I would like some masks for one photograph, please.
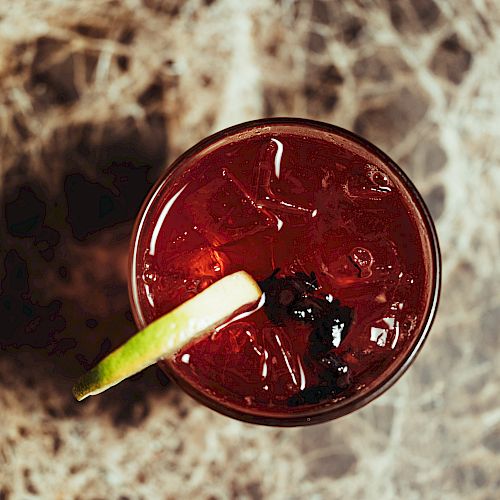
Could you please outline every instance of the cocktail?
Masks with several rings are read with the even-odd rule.
[[[215,327],[176,346],[175,351],[159,360],[160,367],[193,397],[221,413],[249,422],[274,425],[300,425],[328,420],[353,411],[385,391],[408,368],[427,336],[437,307],[440,277],[439,251],[435,230],[424,203],[406,175],[380,150],[352,133],[327,124],[299,119],[268,119],[241,124],[218,133],[200,142],[175,161],[152,191],[139,214],[132,239],[129,288],[134,318],[141,329],[193,298],[208,293],[215,283],[242,270],[249,274],[261,289],[254,301],[224,317]],[[208,303],[213,311],[236,292],[236,285]]]

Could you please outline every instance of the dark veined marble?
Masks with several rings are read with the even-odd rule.
[[[126,0],[38,0],[3,0],[0,4],[0,178],[2,217],[0,221],[0,499],[42,498],[95,499],[197,498],[228,499],[496,499],[500,488],[500,335],[500,266],[500,143],[499,139],[500,5],[496,1],[378,0],[327,1],[323,0]],[[226,126],[259,116],[304,116],[334,123],[365,135],[401,164],[421,190],[436,220],[443,253],[443,288],[440,310],[429,339],[414,365],[390,391],[362,410],[339,420],[310,428],[282,429],[251,426],[219,416],[188,398],[154,368],[81,405],[74,402],[69,391],[76,376],[134,332],[126,290],[128,238],[139,204],[165,164],[203,137]]]

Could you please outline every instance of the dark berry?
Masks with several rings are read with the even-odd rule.
[[[296,299],[296,295],[292,290],[284,289],[279,294],[278,300],[280,305],[285,306],[287,306],[293,303]]]
[[[332,396],[332,390],[327,386],[317,385],[319,386],[308,387],[295,394],[289,398],[287,402],[289,406],[294,407],[304,405],[308,405],[317,404],[331,396]]]
[[[310,352],[313,357],[317,357],[339,346],[342,341],[345,337],[349,329],[352,319],[352,314],[350,308],[338,305],[337,301],[328,304],[330,306],[325,314],[323,314],[315,329],[310,333],[309,342]]]
[[[349,386],[351,382],[351,372],[348,365],[339,356],[332,352],[329,352],[318,361],[325,369],[319,373],[319,378],[330,386],[334,386],[337,391],[341,391]]]
[[[275,324],[282,325],[286,319],[298,319],[304,321],[308,320],[301,318],[302,312],[294,313],[296,305],[306,298],[308,294],[313,292],[319,288],[315,274],[298,273],[293,276],[286,276],[278,279],[279,269],[276,269],[269,277],[259,283],[260,287],[266,295],[265,309],[268,316]]]
[[[309,404],[317,404],[327,399],[332,398],[341,393],[351,385],[351,372],[348,365],[335,353],[327,353],[317,361],[321,369],[318,375],[320,383],[314,386],[306,388],[295,394],[288,399],[288,405],[294,407]]]
[[[311,292],[316,291],[320,289],[320,287],[317,280],[316,274],[312,271],[309,276],[305,273],[303,272],[299,272],[295,274],[295,277],[301,281],[306,290],[304,291],[309,291]]]
[[[327,314],[328,308],[324,306],[326,304],[330,305],[324,300],[310,297],[306,297],[298,300],[291,304],[288,308],[288,314],[293,319],[307,323],[314,323],[321,320],[322,317]]]
[[[292,276],[278,277],[279,269],[258,284],[266,295],[266,299],[264,307],[269,319],[276,324],[283,325],[288,319],[312,325],[312,331],[309,336],[307,352],[305,358],[306,363],[318,374],[319,384],[302,390],[290,397],[288,401],[288,406],[313,405],[333,397],[345,390],[351,383],[351,373],[347,364],[338,356],[331,351],[338,347],[349,330],[353,317],[351,309],[343,305],[329,293],[322,299],[315,294],[320,288],[315,274],[299,272]]]

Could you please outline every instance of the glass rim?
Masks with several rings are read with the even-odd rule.
[[[427,312],[415,343],[406,354],[392,363],[381,375],[381,380],[365,392],[362,391],[350,398],[307,412],[282,416],[273,416],[269,414],[246,413],[209,397],[194,387],[186,380],[178,375],[167,365],[166,370],[169,377],[187,393],[197,401],[222,414],[245,422],[273,426],[288,427],[315,424],[342,417],[359,409],[380,396],[393,386],[412,364],[420,351],[428,336],[435,318],[439,302],[442,281],[441,254],[437,233],[430,211],[418,190],[406,173],[385,153],[366,139],[344,128],[324,122],[304,118],[286,117],[275,117],[258,119],[240,123],[211,134],[188,149],[169,164],[149,191],[136,217],[130,240],[128,270],[128,290],[132,313],[136,326],[142,330],[146,325],[139,307],[136,278],[137,250],[141,229],[148,211],[152,206],[157,194],[169,178],[184,161],[213,143],[242,131],[267,125],[295,125],[324,131],[341,137],[357,144],[380,159],[390,170],[395,172],[413,199],[417,213],[421,216],[430,245],[432,274],[431,291]]]

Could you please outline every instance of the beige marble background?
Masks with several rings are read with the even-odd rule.
[[[2,0],[0,7],[0,166],[3,214],[1,221],[0,375],[0,499],[260,499],[466,499],[493,500],[500,497],[500,39],[500,3],[496,0],[353,0],[349,1],[239,0]],[[192,401],[153,369],[81,405],[70,398],[71,383],[89,362],[134,332],[127,301],[125,272],[128,237],[136,206],[164,164],[210,132],[247,119],[291,115],[320,119],[357,131],[380,146],[405,168],[422,192],[436,220],[443,256],[443,289],[440,310],[428,342],[412,368],[386,395],[349,417],[309,428],[281,429],[247,425],[222,417]],[[135,178],[132,191],[108,167],[126,160]],[[100,194],[110,200],[116,216],[91,217]],[[68,190],[68,177],[88,199],[88,212],[71,212],[79,195]],[[30,219],[36,229],[15,225]]]

